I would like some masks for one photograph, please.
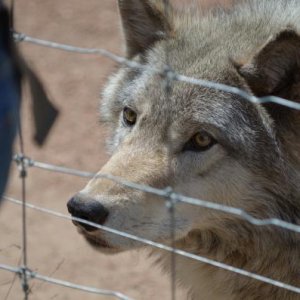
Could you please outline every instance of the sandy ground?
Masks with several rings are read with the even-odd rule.
[[[60,110],[60,116],[43,148],[36,147],[32,141],[32,120],[29,109],[28,94],[25,89],[23,120],[26,154],[34,159],[94,172],[98,171],[108,158],[105,152],[105,129],[98,124],[98,110],[99,94],[107,76],[111,73],[115,64],[104,57],[73,54],[26,44],[19,45],[26,58],[39,73],[53,101]],[[28,209],[28,263],[31,269],[42,274],[80,284],[119,291],[135,299],[170,299],[170,279],[151,263],[145,253],[135,251],[112,256],[105,256],[92,250],[77,233],[70,221],[60,219]],[[122,40],[120,35],[116,1],[110,0],[69,0],[65,1],[55,0],[18,0],[16,4],[16,29],[36,37],[79,46],[92,47],[102,47],[122,55]],[[66,201],[86,184],[87,180],[30,168],[27,180],[27,198],[29,202],[67,214]],[[19,265],[21,254],[21,208],[8,202],[1,207],[0,216],[0,264]],[[31,291],[30,299],[53,299],[57,300],[78,299],[111,299],[32,280],[30,283]],[[0,271],[0,299],[22,299],[20,280],[10,273]],[[7,194],[20,198],[21,185],[17,170],[13,166]],[[178,290],[178,299],[186,299],[184,291]],[[177,5],[183,5],[186,1],[177,0]],[[222,1],[206,1],[208,5]]]

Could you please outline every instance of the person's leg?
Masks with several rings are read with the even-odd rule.
[[[12,155],[12,150],[13,142],[17,128],[18,116],[19,112],[19,89],[18,84],[13,67],[7,54],[2,50],[0,44],[0,202],[7,182],[9,169],[10,164]]]

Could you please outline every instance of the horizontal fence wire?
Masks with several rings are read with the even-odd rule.
[[[133,299],[126,296],[121,293],[113,291],[95,288],[76,284],[66,281],[46,276],[43,275],[36,272],[34,272],[26,268],[26,269],[18,267],[13,267],[8,265],[2,264],[0,264],[0,269],[18,274],[21,278],[24,272],[26,272],[26,277],[29,279],[35,279],[53,284],[73,289],[81,290],[82,291],[99,295],[104,296],[111,297],[122,300],[133,300]]]
[[[275,226],[284,229],[300,233],[300,225],[293,224],[276,218],[259,219],[252,216],[242,209],[195,198],[185,196],[175,192],[169,187],[163,189],[159,189],[125,180],[125,179],[110,174],[86,172],[43,162],[36,161],[30,158],[25,158],[25,162],[28,167],[33,167],[48,171],[86,178],[102,178],[116,182],[128,188],[141,191],[161,197],[170,199],[176,203],[181,203],[180,202],[205,208],[219,211],[238,216],[252,224],[258,226]],[[19,165],[20,161],[20,155],[15,155],[14,159]]]
[[[285,106],[293,109],[300,110],[300,103],[295,102],[275,96],[268,96],[259,98],[250,94],[243,90],[236,87],[231,86],[207,80],[190,77],[184,75],[178,74],[168,67],[167,66],[163,69],[158,69],[138,63],[136,62],[117,55],[103,48],[92,48],[76,47],[69,45],[36,38],[30,36],[23,33],[14,32],[13,36],[16,42],[26,42],[40,46],[62,50],[64,51],[82,54],[91,54],[104,56],[120,64],[122,64],[134,69],[142,69],[147,70],[165,77],[165,76],[174,81],[179,81],[195,85],[209,88],[237,95],[253,103],[268,103],[270,102]]]
[[[228,271],[254,279],[268,284],[294,292],[300,294],[300,287],[293,286],[276,280],[235,267],[226,264],[218,261],[194,254],[159,243],[118,230],[102,225],[97,224],[80,218],[73,217],[54,211],[31,204],[27,202],[26,207],[48,214],[64,219],[76,221],[119,236],[139,242],[143,244],[147,245],[179,255],[188,258]],[[15,204],[22,205],[21,201],[14,198],[7,196],[3,198]]]

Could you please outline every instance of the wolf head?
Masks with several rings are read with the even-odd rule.
[[[292,183],[299,169],[299,119],[296,111],[273,104],[254,104],[236,95],[183,82],[171,82],[171,89],[167,92],[164,78],[152,69],[164,70],[167,62],[176,73],[235,86],[257,96],[275,95],[294,100],[299,99],[300,38],[296,30],[289,28],[280,29],[270,25],[273,29],[243,24],[234,13],[202,14],[179,14],[170,7],[166,10],[161,1],[141,0],[119,0],[119,7],[126,44],[127,57],[143,65],[144,69],[133,69],[123,66],[110,78],[104,91],[101,106],[102,118],[110,125],[111,137],[108,142],[111,158],[99,172],[119,176],[126,180],[159,188],[172,187],[175,192],[189,196],[241,208],[257,217],[281,217],[291,220],[294,204],[292,195],[297,185]],[[101,178],[93,178],[68,204],[70,214],[148,239],[168,243],[171,223],[165,199],[145,192],[127,188],[117,183]],[[221,220],[229,217],[213,211],[179,202],[175,205],[176,240],[187,237],[194,230],[214,228]],[[106,233],[77,223],[80,231],[90,243],[101,251],[112,253],[141,246],[137,242]]]

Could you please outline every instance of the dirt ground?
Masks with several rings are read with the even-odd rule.
[[[60,111],[60,116],[43,148],[36,147],[32,141],[32,119],[29,109],[28,93],[25,88],[23,122],[26,154],[34,159],[47,162],[93,172],[98,171],[108,158],[104,148],[106,131],[98,122],[98,113],[99,93],[107,77],[116,65],[104,57],[74,54],[27,44],[20,45],[25,57],[40,75],[53,101]],[[162,274],[158,268],[153,265],[144,252],[133,251],[113,256],[105,256],[92,250],[77,233],[70,221],[60,219],[28,209],[28,264],[31,269],[45,275],[84,285],[119,291],[135,299],[170,299],[170,277]],[[33,36],[58,42],[87,47],[102,47],[122,55],[122,42],[119,25],[116,0],[65,0],[32,0],[18,1],[16,3],[16,29]],[[67,214],[66,203],[71,196],[85,185],[87,180],[30,168],[27,180],[27,200],[32,203]],[[0,263],[17,266],[21,257],[21,208],[15,205],[7,202],[0,209]],[[30,299],[53,299],[57,300],[78,299],[111,299],[33,280],[30,282],[31,292]],[[22,299],[20,280],[11,273],[0,271],[0,299]],[[7,194],[20,199],[21,185],[17,170],[13,166]],[[178,299],[186,299],[184,291],[178,290]],[[208,1],[204,4],[211,5],[222,0]],[[187,1],[178,0],[177,5],[184,5]]]

